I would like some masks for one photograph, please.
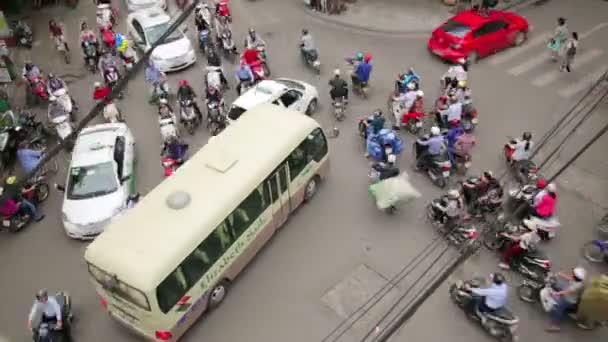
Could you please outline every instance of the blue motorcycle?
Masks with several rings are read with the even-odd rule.
[[[586,243],[583,247],[582,253],[585,259],[591,262],[595,263],[606,262],[608,263],[608,240],[593,240]]]
[[[392,154],[398,155],[402,153],[403,149],[403,142],[393,130],[385,129],[380,130],[377,134],[373,134],[370,127],[368,131],[367,144],[367,152],[374,161],[384,161],[389,154],[386,150],[389,148],[392,149]]]

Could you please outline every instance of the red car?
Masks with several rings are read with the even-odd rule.
[[[526,19],[514,13],[499,11],[487,11],[467,10],[456,15],[434,30],[428,42],[428,47],[432,53],[445,60],[456,62],[467,62],[473,64],[480,58],[512,46],[518,46],[526,40],[529,27]]]

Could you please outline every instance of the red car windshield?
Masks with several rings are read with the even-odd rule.
[[[450,19],[442,26],[442,30],[447,33],[454,36],[461,38],[463,38],[471,31],[471,27],[460,22]]]

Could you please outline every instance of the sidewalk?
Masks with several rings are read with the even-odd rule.
[[[308,13],[323,20],[352,28],[382,33],[410,33],[429,32],[437,26],[441,24],[454,14],[449,12],[450,7],[443,5],[442,0],[376,0],[370,1],[360,0],[352,4],[346,4],[347,10],[338,15],[330,15],[313,11],[303,6]]]

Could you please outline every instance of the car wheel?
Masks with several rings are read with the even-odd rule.
[[[318,103],[316,99],[312,99],[308,105],[307,109],[306,110],[306,114],[310,116],[311,115],[316,112],[318,105]]]
[[[526,41],[527,37],[526,33],[522,31],[521,31],[519,32],[518,32],[515,38],[513,45],[515,46],[519,46],[523,44]]]
[[[315,176],[306,184],[304,196],[304,202],[308,202],[313,198],[317,191],[319,183],[319,179]]]
[[[467,56],[466,61],[469,65],[476,64],[478,60],[478,53],[475,51],[473,51]]]
[[[210,309],[214,309],[218,307],[226,297],[228,290],[228,281],[223,280],[216,284],[213,288],[208,298],[208,306]]]

